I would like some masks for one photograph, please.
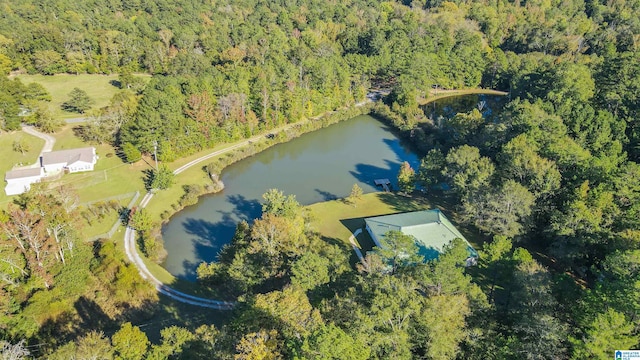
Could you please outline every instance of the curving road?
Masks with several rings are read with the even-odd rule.
[[[41,151],[40,155],[45,152],[51,152],[56,141],[56,140],[53,136],[37,131],[34,126],[26,125],[22,125],[22,131],[33,136],[43,139],[45,142]],[[37,161],[31,166],[36,167],[40,167],[40,158],[38,157]]]
[[[204,298],[183,293],[164,284],[155,277],[147,268],[137,251],[135,236],[135,230],[128,226],[125,232],[124,241],[125,251],[128,258],[138,269],[141,276],[152,283],[157,291],[162,294],[182,303],[208,308],[220,310],[231,310],[235,306],[235,302],[230,302]],[[220,150],[215,151],[200,157],[174,170],[173,173],[177,175],[191,167],[203,161],[226,153],[247,145],[264,137],[265,134],[254,136],[242,142]],[[153,197],[153,193],[149,192],[143,198],[140,203],[139,208],[143,208],[147,206],[149,202]],[[283,126],[271,133],[276,133],[284,131],[299,123],[292,123]],[[373,101],[369,97],[365,101],[355,104],[356,108]],[[353,241],[352,244],[362,260],[362,255]],[[317,120],[326,114],[322,114],[310,120]],[[359,234],[356,230],[355,237]]]
[[[203,298],[187,294],[174,289],[164,284],[152,275],[137,252],[135,244],[135,230],[127,226],[125,233],[125,251],[130,261],[135,264],[138,269],[141,276],[152,283],[158,292],[170,298],[179,302],[202,307],[220,310],[232,310],[235,304],[236,303]]]

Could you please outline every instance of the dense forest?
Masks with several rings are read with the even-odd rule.
[[[367,266],[349,266],[350,249],[329,243],[307,226],[310,220],[293,197],[274,190],[264,194],[263,216],[250,224],[240,223],[231,245],[222,250],[219,261],[198,267],[199,283],[239,301],[225,322],[214,311],[204,323],[165,327],[152,345],[136,324],[158,315],[162,307],[151,286],[142,280],[111,240],[88,246],[74,232],[74,194],[65,188],[53,194],[35,190],[17,199],[0,217],[0,340],[0,352],[21,358],[218,359],[405,359],[416,358],[557,359],[612,358],[613,350],[640,347],[640,142],[640,1],[625,0],[503,1],[286,1],[8,0],[0,3],[0,127],[7,131],[18,129],[20,109],[30,110],[30,120],[47,132],[59,126],[42,108],[49,95],[38,85],[25,86],[9,75],[21,72],[51,75],[62,73],[119,74],[119,86],[125,90],[80,129],[85,141],[114,144],[130,160],[159,147],[159,161],[171,161],[204,149],[362,101],[372,87],[391,91],[370,110],[393,126],[425,155],[405,191],[414,185],[456,204],[459,219],[490,239],[481,246],[478,267],[464,268],[465,245],[456,241],[436,260],[424,264],[411,255],[388,272],[384,264],[401,254],[415,254],[411,242],[395,234],[396,251],[375,250],[367,255]],[[501,113],[486,119],[478,110],[441,119],[428,119],[419,104],[434,88],[449,89],[481,86],[507,91],[509,102]],[[444,181],[452,187],[447,194],[428,190]],[[134,72],[154,75],[149,83],[140,82]]]

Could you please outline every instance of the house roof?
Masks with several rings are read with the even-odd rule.
[[[26,168],[11,170],[6,172],[5,176],[5,180],[12,180],[16,179],[32,177],[41,176],[42,174],[42,170],[39,166],[35,168]]]
[[[42,154],[42,165],[44,166],[54,164],[66,163],[68,165],[72,164],[76,162],[81,161],[89,163],[93,163],[94,160],[95,148],[91,147],[87,147],[85,148],[81,148],[65,150],[46,152]]]
[[[427,260],[437,258],[444,246],[449,244],[454,239],[459,238],[469,243],[464,237],[439,209],[428,210],[380,216],[364,219],[374,236],[379,239],[383,238],[388,231],[395,230],[414,237],[419,248],[419,253]],[[470,252],[472,256],[477,255],[474,249],[469,246]]]

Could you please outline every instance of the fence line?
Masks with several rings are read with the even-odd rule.
[[[86,202],[79,204],[81,206],[86,206],[101,202],[106,202],[114,200],[120,200],[132,197],[133,195],[136,200],[139,195],[139,191],[135,191],[137,192],[132,192],[124,194],[116,195],[92,201]]]
[[[102,239],[110,239],[115,233],[118,229],[122,223],[123,218],[119,217],[114,223],[110,230],[106,233],[100,234],[93,237],[87,241],[92,242]],[[122,198],[131,196],[131,194],[134,194],[134,196],[127,206],[128,209],[131,209],[138,199],[140,195],[140,191],[136,191],[135,193],[131,193],[118,196]],[[109,201],[107,200],[100,200],[103,201]],[[113,198],[118,197],[117,195]],[[114,198],[110,200],[115,200]]]

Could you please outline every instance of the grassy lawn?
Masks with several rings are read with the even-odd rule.
[[[61,109],[62,103],[68,100],[68,95],[71,90],[76,87],[85,91],[94,102],[93,108],[98,109],[108,105],[114,94],[121,90],[113,84],[117,84],[118,75],[81,74],[77,75],[65,74],[60,74],[51,76],[22,74],[17,77],[24,83],[27,84],[34,82],[40,83],[51,95],[50,109],[54,115],[66,119],[71,118],[82,117],[82,114],[67,112]],[[147,75],[138,75],[146,79],[151,78]]]
[[[4,189],[5,184],[4,179],[5,172],[10,170],[15,166],[27,166],[36,162],[43,145],[44,145],[44,140],[38,138],[25,133],[21,131],[9,132],[11,133],[1,132],[0,135],[0,160],[0,173],[2,177],[2,188],[0,192],[0,208],[6,208],[6,205],[11,199],[5,194]],[[23,140],[28,150],[23,154],[20,152],[13,151],[13,142]]]
[[[456,203],[445,194],[438,193],[425,195],[421,194],[414,194],[411,198],[391,193],[378,192],[366,194],[354,205],[348,204],[341,200],[336,200],[308,205],[312,218],[312,227],[328,240],[332,240],[350,246],[348,239],[354,231],[365,226],[364,218],[381,215],[438,208],[443,211],[450,221],[465,237],[475,249],[480,249],[483,243],[491,239],[487,236],[480,233],[475,227],[458,222],[458,215],[455,211]],[[368,233],[364,232],[356,238],[361,248],[366,251],[372,249],[373,243]]]
[[[355,205],[348,204],[341,200],[336,200],[314,204],[307,206],[312,216],[312,227],[324,237],[340,241],[349,246],[348,240],[350,236],[355,230],[364,226],[364,218],[374,216],[395,213],[428,209],[432,208],[431,204],[425,199],[421,197],[414,197],[410,198],[390,193],[377,192],[363,195],[361,199],[357,201]],[[366,249],[365,243],[360,246]]]
[[[91,146],[96,147],[96,152],[99,157],[93,172],[84,172],[64,175],[59,180],[53,181],[53,185],[71,185],[78,193],[81,202],[91,202],[140,190],[142,196],[145,191],[144,186],[144,171],[152,167],[144,160],[133,164],[126,163],[115,154],[116,150],[110,144],[92,145],[84,142],[74,134],[74,126],[68,125],[54,135],[56,139],[54,150],[68,149]]]

